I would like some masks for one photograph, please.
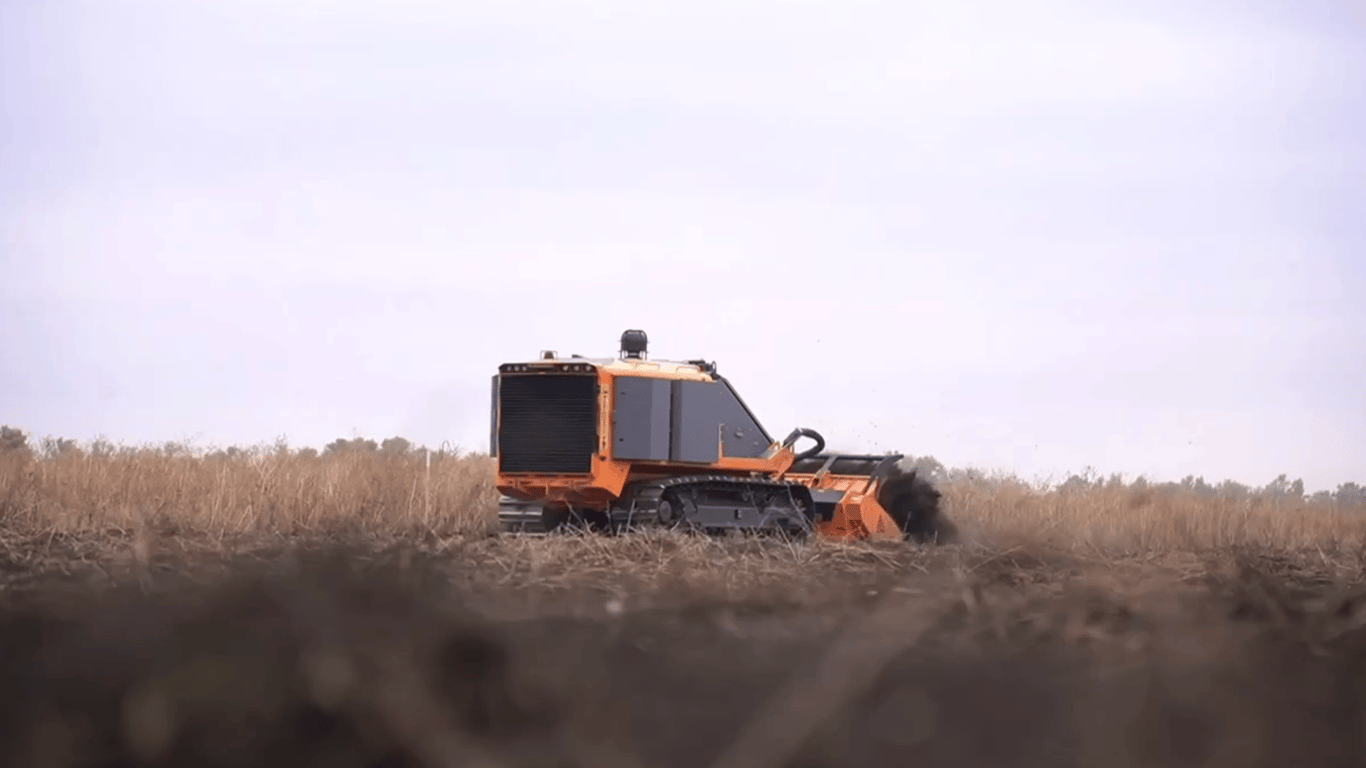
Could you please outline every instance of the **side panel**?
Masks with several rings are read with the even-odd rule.
[[[670,452],[674,460],[688,462],[713,462],[718,459],[717,450],[718,431],[727,457],[755,458],[762,457],[771,444],[771,439],[727,385],[722,382],[675,381],[673,387],[673,415],[674,437]]]
[[[728,380],[719,375],[715,378],[725,389],[738,411],[727,423],[733,426],[745,424],[746,440],[757,440],[762,442],[764,448],[760,449],[760,454],[775,441],[770,434],[764,429],[761,423]],[[750,456],[745,453],[733,453],[728,442],[727,447],[727,455],[742,456]],[[745,450],[737,446],[736,450]]]
[[[732,390],[725,383],[717,383],[718,407],[725,455],[729,457],[756,458],[763,456],[773,441]]]
[[[771,439],[729,388],[721,382],[674,381],[672,387],[672,436],[669,455],[673,460],[683,462],[710,463],[718,460],[718,433],[727,457],[754,458],[762,457],[771,443]]]
[[[717,390],[712,383],[677,380],[672,382],[671,399],[672,404],[670,457],[673,461],[703,463],[712,463],[718,460],[718,422],[712,417],[717,411],[714,394]]]
[[[613,457],[621,460],[667,461],[670,454],[670,433],[671,389],[669,380],[639,377],[617,376],[614,381],[613,434]]]

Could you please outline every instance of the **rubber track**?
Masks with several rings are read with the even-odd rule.
[[[729,475],[692,475],[665,479],[645,481],[629,486],[623,500],[629,499],[626,509],[613,510],[612,518],[614,526],[647,527],[658,526],[657,505],[667,491],[692,487],[700,490],[703,497],[710,495],[708,491],[722,491],[729,494],[745,490],[761,490],[769,492],[785,492],[790,500],[805,504],[806,515],[799,514],[797,507],[791,507],[794,513],[790,519],[801,521],[800,526],[808,532],[812,530],[809,515],[813,514],[814,502],[809,489],[803,485],[756,478],[739,478]],[[774,525],[765,527],[779,528],[783,526]]]

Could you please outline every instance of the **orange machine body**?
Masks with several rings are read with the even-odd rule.
[[[878,501],[880,474],[900,456],[826,456],[818,453],[824,441],[811,430],[797,430],[784,441],[773,440],[713,364],[698,360],[682,362],[644,360],[642,340],[639,354],[629,354],[626,334],[620,359],[561,358],[547,351],[534,361],[503,364],[493,380],[490,449],[498,464],[496,484],[505,501],[499,514],[509,526],[554,511],[590,516],[602,522],[628,520],[646,506],[673,514],[678,510],[658,503],[659,498],[689,508],[702,528],[746,527],[745,519],[760,519],[764,509],[704,497],[713,490],[742,499],[765,498],[764,505],[792,498],[817,535],[839,539],[903,538],[903,528]],[[818,447],[800,454],[793,447],[802,435],[816,439]]]

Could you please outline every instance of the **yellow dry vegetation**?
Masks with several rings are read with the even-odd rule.
[[[1205,551],[1235,548],[1353,550],[1366,544],[1366,508],[1290,498],[1280,499],[1252,495],[1208,494],[1177,488],[1100,485],[1076,489],[1042,489],[1009,476],[950,484],[944,488],[944,506],[948,515],[980,541],[997,543],[1030,542],[1065,549],[1117,554],[1177,551]]]
[[[491,461],[487,456],[417,451],[346,450],[330,454],[281,446],[199,453],[174,445],[162,447],[112,448],[67,451],[53,455],[33,455],[16,452],[0,457],[0,512],[7,528],[68,533],[133,531],[145,525],[216,535],[342,533],[395,534],[422,532],[449,534],[475,530],[495,522],[497,498]]]
[[[381,536],[481,534],[496,530],[497,494],[490,457],[476,453],[426,451],[409,447],[315,451],[278,445],[207,453],[178,445],[127,447],[100,444],[56,450],[12,450],[0,452],[0,522],[9,532],[78,534],[131,533],[146,527],[214,536],[257,535],[364,534]],[[1119,555],[1248,547],[1336,551],[1360,548],[1366,541],[1366,509],[1292,499],[1202,494],[1182,489],[1101,484],[1073,489],[1044,488],[1007,475],[944,483],[944,513],[962,529],[965,540],[998,547],[1029,543],[1086,553]]]

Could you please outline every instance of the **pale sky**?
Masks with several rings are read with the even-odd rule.
[[[487,450],[489,378],[499,364],[548,350],[611,357],[622,329],[646,329],[653,357],[714,359],[776,437],[807,425],[840,450],[931,454],[947,464],[1058,479],[1087,467],[1163,480],[1194,474],[1261,485],[1283,472],[1317,490],[1366,475],[1366,11],[1355,0],[1262,2],[777,2],[763,0],[438,2],[423,0],[17,0],[0,4],[0,421],[36,434],[132,443],[189,439],[203,446],[287,441],[312,446],[357,434]]]

